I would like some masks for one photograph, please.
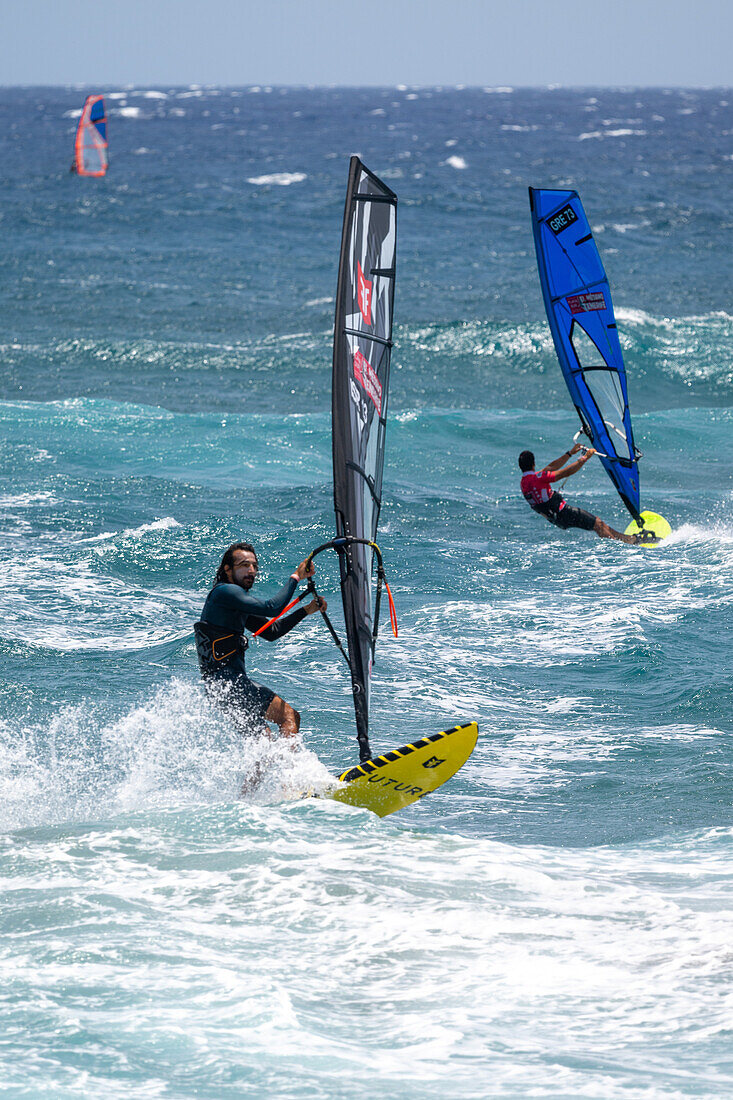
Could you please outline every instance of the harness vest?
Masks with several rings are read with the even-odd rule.
[[[554,522],[558,514],[566,503],[559,493],[554,491],[548,500],[540,503],[535,502],[528,494],[523,494],[525,499],[532,509]]]
[[[225,670],[230,672],[234,667],[235,659],[239,657],[243,660],[248,644],[246,635],[238,633],[224,633],[222,629],[203,620],[194,624],[194,632],[197,655],[202,677],[209,678],[218,674]]]

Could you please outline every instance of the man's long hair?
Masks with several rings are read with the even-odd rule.
[[[257,555],[253,546],[247,542],[237,542],[229,546],[224,553],[212,584],[212,588],[221,583],[229,583],[225,573],[225,569],[232,566],[234,552],[238,550],[246,551],[252,553],[257,563]]]

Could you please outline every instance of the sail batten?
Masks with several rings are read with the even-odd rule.
[[[351,157],[342,234],[336,304],[333,358],[332,414],[334,497],[337,537],[347,539],[339,551],[342,596],[358,738],[362,759],[368,758],[369,696],[374,647],[372,603],[372,575],[373,549],[365,543],[375,542],[380,509],[392,336],[396,248],[396,195],[363,165],[358,157]]]
[[[634,442],[628,399],[625,367],[617,331],[608,279],[580,198],[576,190],[530,189],[530,203],[539,275],[547,316],[561,369],[584,431],[589,437],[621,498],[633,517],[638,520],[640,507],[638,455]]]

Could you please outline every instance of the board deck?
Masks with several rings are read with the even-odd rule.
[[[645,511],[640,513],[644,526],[640,527],[637,521],[633,520],[625,530],[625,534],[630,535],[638,534],[642,530],[652,533],[657,541],[643,542],[639,544],[642,548],[648,549],[657,547],[661,542],[671,534],[671,528],[668,522],[658,514],[649,511]]]
[[[474,721],[427,737],[393,750],[349,769],[337,777],[343,785],[326,796],[344,803],[367,809],[383,817],[414,803],[441,786],[454,775],[470,757],[478,739],[478,726]]]

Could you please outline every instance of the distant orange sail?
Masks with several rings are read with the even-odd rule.
[[[106,174],[108,166],[107,120],[103,96],[99,95],[90,95],[86,99],[78,125],[75,140],[74,161],[72,165],[72,171],[81,176],[102,177]]]

